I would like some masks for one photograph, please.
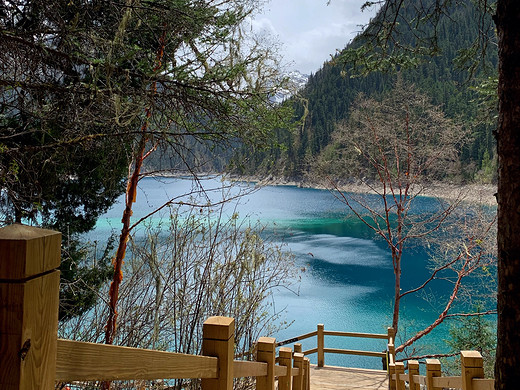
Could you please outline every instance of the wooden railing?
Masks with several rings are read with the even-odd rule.
[[[274,338],[261,337],[256,344],[256,361],[234,361],[234,319],[225,317],[210,317],[203,325],[202,356],[175,353],[67,340],[57,338],[60,275],[57,269],[60,265],[61,233],[17,224],[0,229],[0,390],[22,390],[53,389],[56,382],[134,380],[145,380],[195,378],[202,379],[202,390],[232,390],[234,377],[256,377],[256,389],[274,390],[277,376],[279,390],[310,390],[310,362],[304,355],[285,347],[279,349],[278,359],[276,355],[276,342]]]
[[[301,353],[301,344],[295,342],[315,337],[317,338],[316,347],[302,352],[304,356],[310,355],[316,353],[317,355],[317,363],[318,367],[323,367],[325,363],[325,353],[352,355],[376,357],[386,359],[388,364],[389,355],[392,354],[392,359],[395,360],[394,336],[394,332],[393,328],[388,328],[387,334],[357,333],[353,332],[331,331],[325,331],[323,324],[318,324],[316,331],[304,334],[293,338],[278,342],[277,346],[285,345],[294,343],[294,350]],[[387,345],[393,348],[388,348],[386,352],[379,352],[371,351],[329,348],[325,348],[325,336],[332,336],[375,339],[380,339],[387,340]]]
[[[0,390],[22,390],[53,389],[56,382],[173,379],[194,378],[201,379],[202,390],[232,390],[233,378],[256,377],[256,388],[260,390],[274,390],[277,377],[279,390],[310,390],[310,361],[305,355],[318,353],[318,366],[323,367],[326,353],[349,354],[387,358],[390,390],[404,390],[407,381],[410,390],[453,388],[468,390],[492,390],[494,381],[483,379],[482,357],[477,351],[461,351],[462,373],[460,377],[442,377],[439,360],[426,360],[426,376],[419,375],[419,362],[409,361],[406,375],[403,362],[395,362],[394,330],[389,328],[387,334],[374,334],[325,331],[322,324],[315,331],[277,344],[274,338],[262,337],[256,343],[256,361],[234,360],[234,319],[225,317],[212,317],[206,320],[203,326],[202,356],[57,339],[59,297],[61,233],[17,224],[0,229]],[[325,336],[358,337],[388,339],[387,352],[360,351],[325,347]],[[317,347],[303,352],[300,344],[295,344],[295,350],[281,346],[311,337],[317,337]],[[280,347],[276,358],[276,346]]]
[[[494,390],[494,379],[484,379],[483,360],[481,354],[477,351],[461,351],[461,376],[442,376],[441,363],[436,359],[426,359],[426,375],[419,375],[419,362],[415,360],[408,361],[408,373],[405,373],[405,366],[403,362],[392,363],[391,373],[389,377],[389,390],[404,390],[407,388],[411,390],[418,390],[422,389],[433,390],[451,389],[472,390]]]

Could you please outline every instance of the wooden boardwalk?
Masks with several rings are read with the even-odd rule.
[[[387,390],[388,386],[387,372],[382,370],[375,370],[327,366],[320,368],[311,364],[311,390]]]

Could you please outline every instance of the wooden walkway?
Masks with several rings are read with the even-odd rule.
[[[311,364],[311,390],[387,390],[388,386],[387,372],[382,370],[375,370],[339,367],[327,366],[320,368]]]

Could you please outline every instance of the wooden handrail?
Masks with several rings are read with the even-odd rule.
[[[281,346],[293,343],[309,338],[313,337],[317,335],[317,331],[313,331],[299,336],[281,341],[276,343],[276,346]]]
[[[411,390],[418,390],[420,386],[426,386],[428,390],[439,390],[445,388],[465,390],[494,390],[494,379],[484,379],[483,360],[479,352],[475,351],[461,351],[461,376],[442,376],[440,362],[436,359],[426,359],[426,375],[419,375],[419,362],[411,360],[408,364],[409,374],[403,374],[400,368],[404,367],[403,363],[395,363],[396,372],[389,375],[389,389],[405,389],[405,382],[408,382],[408,388]]]
[[[101,380],[120,380],[141,379],[148,380],[159,379],[204,378],[217,378],[218,368],[218,359],[214,357],[188,355],[177,353],[142,349],[110,345],[58,339],[56,365],[56,380],[65,382],[74,381]]]
[[[464,390],[493,390],[494,380],[484,379],[482,355],[475,351],[461,351],[461,377],[442,377],[439,360],[427,360],[426,376],[419,375],[419,362],[410,361],[407,375],[403,363],[395,361],[395,332],[389,327],[388,335],[333,331],[325,331],[322,323],[318,325],[317,330],[277,344],[274,338],[259,338],[256,347],[256,361],[234,361],[234,319],[225,317],[211,317],[205,321],[203,328],[202,356],[57,339],[59,274],[61,233],[20,225],[13,225],[0,229],[0,251],[2,258],[0,265],[0,292],[7,302],[2,302],[0,314],[0,344],[6,346],[0,356],[0,388],[11,390],[52,388],[56,380],[65,382],[99,380],[202,379],[201,390],[232,390],[234,377],[256,377],[257,390],[275,390],[275,377],[278,377],[278,389],[310,390],[310,364],[305,355],[318,353],[318,366],[324,366],[324,353],[352,354],[365,356],[386,357],[390,390],[404,390],[407,381],[411,390],[417,390],[419,385],[425,385],[431,390],[446,387],[452,387]],[[325,348],[325,336],[359,337],[388,340],[387,353],[330,348]],[[276,359],[276,346],[292,343],[316,336],[318,346],[302,353],[300,344],[293,350],[282,346]]]
[[[365,333],[353,332],[331,331],[324,331],[324,335],[329,336],[339,336],[346,337],[363,338],[384,339],[388,339],[388,335],[386,334],[377,334]]]

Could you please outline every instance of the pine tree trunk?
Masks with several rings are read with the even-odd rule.
[[[518,329],[520,322],[520,0],[498,0],[495,19],[499,40],[499,123],[497,141],[499,163],[498,204],[498,338],[495,373],[495,389],[511,390],[520,388],[520,333]]]

